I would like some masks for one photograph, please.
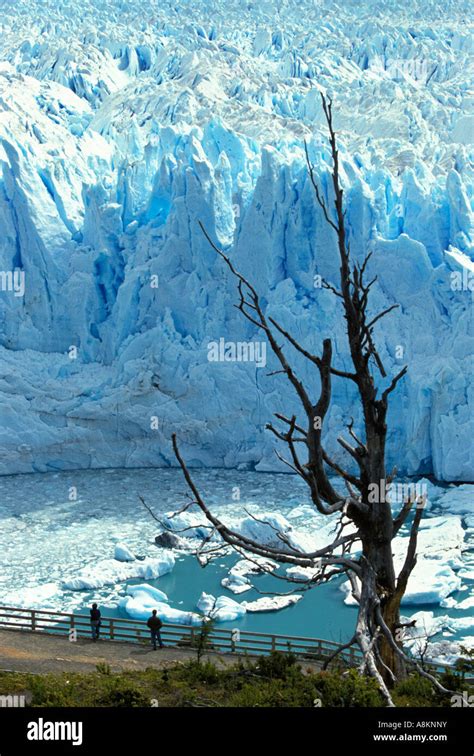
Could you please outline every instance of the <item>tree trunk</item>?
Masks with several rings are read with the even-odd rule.
[[[398,681],[406,678],[407,674],[406,663],[396,652],[385,636],[381,635],[379,642],[379,650],[381,659],[392,671]],[[395,591],[382,605],[382,616],[396,643],[401,649],[401,642],[397,634],[400,629],[400,598]],[[386,683],[390,686],[391,682],[386,671],[381,670],[382,675]]]
[[[360,610],[366,614],[366,625],[372,638],[379,624],[376,615],[377,606],[379,607],[384,621],[397,645],[401,647],[400,639],[396,633],[400,626],[400,608],[401,594],[397,591],[393,559],[391,539],[387,541],[378,540],[373,536],[381,532],[375,529],[367,537],[368,542],[363,543],[363,553],[366,559],[362,580],[367,582],[367,591],[362,592]],[[389,688],[394,682],[389,670],[393,673],[397,680],[404,679],[407,673],[404,661],[389,642],[384,634],[380,632],[376,642],[376,661],[377,667],[384,681]]]

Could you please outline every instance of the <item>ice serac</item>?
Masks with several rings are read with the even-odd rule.
[[[310,348],[319,351],[324,337],[333,337],[335,365],[349,367],[341,310],[332,294],[317,286],[319,275],[337,285],[338,267],[335,237],[316,204],[304,160],[305,139],[324,195],[332,202],[328,178],[329,156],[319,92],[332,94],[339,138],[349,237],[356,261],[372,250],[369,274],[378,276],[371,305],[374,312],[398,302],[401,307],[376,325],[374,334],[387,367],[393,372],[408,362],[410,372],[393,396],[389,421],[389,464],[396,463],[401,474],[432,474],[441,480],[472,481],[473,392],[472,101],[467,70],[473,46],[465,22],[469,4],[423,0],[388,0],[384,3],[289,0],[280,3],[164,2],[144,6],[136,0],[118,5],[92,0],[80,9],[74,1],[20,0],[3,8],[0,47],[0,270],[25,272],[24,295],[3,285],[0,294],[0,473],[111,466],[128,467],[175,464],[169,440],[173,430],[179,433],[182,450],[191,465],[276,469],[273,441],[263,430],[273,411],[295,412],[295,399],[281,375],[267,376],[275,367],[270,354],[265,370],[250,362],[208,362],[210,341],[260,341],[263,337],[235,311],[235,283],[200,231],[199,220],[259,289],[266,311]],[[335,444],[353,398],[343,380],[334,379],[334,403],[328,418],[328,449],[341,460]],[[314,375],[294,354],[299,375],[312,387]]]

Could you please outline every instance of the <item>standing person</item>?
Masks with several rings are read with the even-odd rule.
[[[90,618],[92,638],[96,642],[99,638],[101,622],[101,613],[98,608],[97,603],[93,603],[90,612]]]
[[[153,610],[152,613],[147,622],[148,627],[150,628],[151,638],[151,642],[155,651],[157,648],[156,643],[158,639],[158,641],[160,648],[164,647],[162,640],[160,631],[163,624],[161,620],[157,615],[157,610]]]

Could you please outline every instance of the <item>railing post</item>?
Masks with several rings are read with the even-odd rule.
[[[114,638],[114,622],[112,618],[109,621],[109,631],[110,639],[113,640]]]
[[[271,638],[271,650],[274,651],[276,650],[276,639],[274,635],[272,635]]]
[[[32,631],[36,631],[36,614],[35,610],[32,610],[31,613],[31,629]]]

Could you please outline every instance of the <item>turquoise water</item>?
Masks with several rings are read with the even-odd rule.
[[[349,640],[354,631],[357,613],[357,607],[344,605],[340,587],[345,578],[338,578],[304,592],[303,597],[297,604],[274,612],[248,612],[241,618],[228,622],[219,622],[217,627],[275,634],[320,638],[340,643]],[[229,556],[215,560],[203,569],[192,555],[177,558],[176,564],[172,572],[155,580],[126,580],[126,586],[145,582],[162,590],[168,595],[170,606],[180,610],[197,612],[196,604],[202,590],[215,596],[226,595],[238,601],[252,601],[272,593],[284,594],[292,591],[292,586],[269,575],[252,576],[251,580],[255,588],[239,595],[234,595],[221,586],[221,580],[240,557]],[[449,614],[447,609],[432,604],[402,607],[402,614],[409,617],[420,611],[431,611],[436,617]],[[94,593],[83,592],[84,603],[75,614],[88,613],[92,601],[96,600]],[[102,608],[103,617],[129,618],[122,609]],[[472,617],[472,609],[455,611],[455,618]],[[458,601],[462,601],[466,592],[456,592],[451,595]],[[461,640],[464,634],[460,632],[449,636],[451,640]],[[471,587],[474,581],[466,581]]]
[[[349,639],[353,633],[356,614],[356,608],[344,606],[339,588],[340,580],[311,589],[297,604],[275,612],[248,613],[238,620],[217,623],[219,628],[236,628],[249,631],[313,637],[319,637],[337,642]],[[196,611],[196,603],[202,590],[215,596],[225,594],[239,602],[258,599],[261,595],[257,590],[253,589],[237,596],[224,589],[220,584],[228,569],[237,561],[236,557],[228,556],[202,568],[194,557],[185,557],[177,561],[173,572],[153,581],[145,581],[163,590],[170,598],[170,606],[183,610]],[[253,584],[266,595],[272,592],[287,593],[293,587],[269,575],[252,577]],[[104,616],[120,617],[127,618],[126,612],[112,609],[102,609]],[[143,580],[128,580],[127,584],[143,583]],[[89,607],[86,601],[84,609]]]

